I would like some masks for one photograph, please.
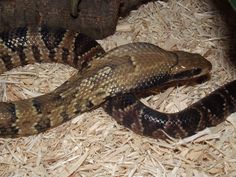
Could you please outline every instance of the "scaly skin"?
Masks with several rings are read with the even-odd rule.
[[[9,102],[0,102],[0,137],[15,137],[31,135],[44,131],[61,124],[86,111],[89,111],[97,107],[104,102],[120,95],[126,95],[126,93],[134,93],[149,88],[159,86],[170,81],[196,77],[207,74],[211,69],[211,64],[200,55],[180,51],[172,52],[164,50],[154,45],[146,43],[134,43],[120,46],[93,60],[97,56],[104,52],[96,42],[81,34],[61,29],[52,29],[45,27],[39,29],[23,28],[19,28],[10,32],[0,33],[0,74],[15,67],[37,62],[58,62],[70,65],[78,69],[79,73],[73,76],[63,84],[52,92],[41,96],[29,99]],[[125,112],[126,107],[118,107],[117,110]],[[117,107],[113,104],[109,106]]]

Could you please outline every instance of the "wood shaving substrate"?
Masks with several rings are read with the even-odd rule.
[[[71,121],[49,131],[38,135],[15,139],[0,139],[0,176],[56,176],[60,177],[73,176],[84,177],[101,176],[105,177],[116,176],[200,176],[236,176],[236,133],[235,129],[236,123],[236,116],[232,115],[223,123],[216,127],[205,130],[191,137],[180,140],[162,141],[140,136],[119,125],[100,108],[99,109],[80,115]],[[225,83],[236,78],[235,72],[228,61],[227,44],[230,37],[219,13],[208,0],[197,1],[193,0],[181,0],[165,2],[151,2],[142,6],[137,10],[132,11],[128,17],[119,20],[116,33],[106,39],[99,41],[106,50],[108,50],[120,45],[132,42],[141,41],[150,42],[168,50],[184,50],[199,53],[207,58],[214,65],[211,74],[211,79],[204,83],[191,86],[174,87],[142,100],[151,107],[166,112],[176,112],[190,105]],[[34,97],[53,90],[65,81],[75,72],[72,68],[57,64],[37,64],[15,69],[1,77],[1,100],[14,100]]]

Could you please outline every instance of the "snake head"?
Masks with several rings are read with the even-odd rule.
[[[190,53],[182,51],[175,51],[174,53],[176,56],[177,60],[176,65],[174,65],[171,69],[171,75],[173,76],[173,80],[182,80],[186,79],[195,78],[208,74],[211,70],[212,68],[212,64],[206,59],[202,56],[198,54],[194,53]]]

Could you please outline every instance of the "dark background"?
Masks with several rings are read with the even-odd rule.
[[[226,24],[227,29],[228,27],[229,35],[228,50],[230,57],[230,59],[235,66],[236,68],[236,13],[230,5],[228,1],[229,0],[212,0],[213,3],[217,8],[220,12]]]

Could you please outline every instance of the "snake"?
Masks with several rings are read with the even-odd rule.
[[[197,78],[204,75],[209,74],[212,67],[211,63],[199,54],[182,51],[167,51],[153,44],[142,42],[138,42],[126,44],[114,48],[107,52],[94,40],[87,36],[77,32],[59,28],[43,26],[39,27],[20,27],[6,31],[0,32],[0,74],[20,66],[24,66],[28,64],[41,63],[61,63],[76,68],[78,72],[53,91],[37,97],[20,100],[4,102],[0,102],[0,137],[5,138],[15,138],[37,134],[48,130],[70,120],[78,115],[92,110],[102,105],[106,112],[112,116],[120,124],[130,129],[139,134],[155,138],[166,138],[166,134],[175,138],[182,138],[193,134],[207,127],[213,126],[225,120],[228,115],[236,110],[236,81],[233,81],[221,87],[202,99],[182,111],[175,113],[162,113],[152,109],[142,103],[137,96],[140,92],[169,83],[192,78]]]

